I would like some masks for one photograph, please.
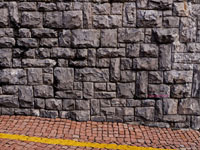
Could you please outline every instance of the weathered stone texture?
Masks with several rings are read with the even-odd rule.
[[[4,115],[31,115],[54,118],[58,117],[83,121],[91,120],[96,121],[136,122],[148,125],[180,127],[200,129],[200,39],[200,5],[193,2],[195,1],[173,0],[82,0],[41,1],[27,0],[29,1],[6,0],[0,4],[0,113]]]
[[[61,90],[72,90],[73,88],[74,71],[72,68],[71,68],[55,68],[54,71],[54,75],[56,84],[56,88],[60,89]]]
[[[87,29],[83,30],[77,29],[78,30],[73,30],[72,33],[72,45],[75,47],[99,47],[100,41],[100,32],[97,30],[85,30]]]

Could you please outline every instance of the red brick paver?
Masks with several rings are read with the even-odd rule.
[[[42,137],[49,138],[69,139],[71,140],[91,142],[104,143],[113,143],[123,145],[128,145],[144,147],[164,148],[169,149],[194,150],[200,150],[200,132],[193,130],[173,130],[169,128],[161,128],[141,126],[125,124],[121,123],[99,122],[77,122],[64,119],[52,119],[36,117],[14,116],[0,116],[0,133],[18,134],[21,135]],[[68,146],[54,145],[38,143],[30,142],[16,141],[14,140],[0,139],[0,150],[26,150],[24,149],[31,150],[33,149],[38,150],[52,150],[60,150],[64,149],[71,150],[97,150],[94,148],[72,147]]]

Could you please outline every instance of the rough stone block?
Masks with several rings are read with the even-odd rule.
[[[159,85],[155,84],[149,84],[148,90],[149,94],[148,97],[151,98],[166,98],[170,97],[170,87],[168,85],[162,84]]]
[[[190,83],[186,84],[177,84],[172,86],[171,89],[171,97],[176,98],[181,98],[190,97],[191,95],[192,84],[188,84]]]
[[[135,90],[136,90],[135,95],[136,93],[136,97],[141,98],[146,98],[148,95],[148,88],[147,90],[148,86],[148,72],[142,71],[141,72],[137,72]]]
[[[93,13],[96,14],[101,15],[110,14],[110,4],[108,3],[94,3],[92,6]]]
[[[113,58],[114,57],[125,56],[125,49],[123,48],[101,48],[97,49],[97,55],[96,53],[97,57],[102,58],[108,58],[112,57]]]
[[[27,84],[27,75],[25,70],[21,69],[3,69],[1,70],[0,71],[0,83],[3,84],[1,83],[8,84],[15,84],[13,85],[17,84],[15,85],[23,84]]]
[[[45,101],[45,105],[47,110],[62,110],[62,100],[58,99],[46,99]]]
[[[200,108],[199,110],[200,105],[198,99],[186,98],[188,99],[181,99],[180,104],[179,102],[178,113],[181,114],[196,115],[200,115]]]
[[[149,83],[163,83],[163,73],[160,71],[150,71],[148,77],[149,75],[149,81],[148,79]]]
[[[162,25],[162,13],[161,11],[151,10],[138,10],[137,13],[137,27],[161,27]]]
[[[73,88],[74,72],[75,71],[71,68],[58,68],[58,67],[54,69],[54,74],[56,85],[57,88],[63,90],[72,90]]]
[[[190,83],[192,82],[193,72],[194,71],[182,71],[170,70],[172,71],[168,71],[164,72],[164,82],[167,83]],[[187,79],[186,77],[187,75]]]
[[[59,35],[59,45],[62,47],[70,47],[71,45],[71,31],[69,30],[63,30]]]
[[[90,109],[90,105],[89,100],[76,100],[75,107],[76,110],[89,110]]]
[[[178,37],[179,39],[179,30],[175,28],[169,28],[171,29],[163,28],[156,28],[158,29],[153,29],[153,33],[155,41],[159,43],[163,43],[167,44],[165,43],[170,43],[174,42]]]
[[[189,14],[189,7],[187,3],[188,2],[183,1],[185,2],[175,2],[173,5],[173,13],[178,16],[183,17],[190,15]]]
[[[62,28],[63,26],[63,21],[62,14],[63,16],[62,12],[58,11],[55,11],[51,12],[46,12],[44,15],[44,26],[50,28]]]
[[[139,107],[135,108],[135,116],[136,116],[140,117],[145,120],[152,121],[154,120],[154,108],[152,107]]]
[[[83,18],[82,11],[65,11],[63,15],[64,28],[72,29],[81,28],[83,25]]]
[[[192,18],[186,17],[182,17],[180,21],[180,42],[195,42],[196,40],[196,27],[195,20]]]
[[[113,29],[105,29],[101,31],[101,47],[117,47],[117,30]]]
[[[52,38],[57,37],[57,32],[55,30],[47,28],[34,28],[36,29],[32,29],[32,35],[33,37],[42,38]]]
[[[118,15],[97,15],[93,17],[93,26],[98,29],[109,28],[114,28],[121,27],[122,25],[122,17]]]
[[[19,102],[17,97],[16,96],[8,95],[0,95],[0,105],[4,107],[14,108],[18,108],[19,106]]]
[[[75,100],[71,99],[65,99],[64,98],[63,103],[62,109],[65,110],[74,110],[75,108]]]
[[[37,10],[37,3],[35,2],[22,2],[18,3],[18,9],[22,11],[33,11]]]
[[[117,86],[117,97],[120,98],[134,98],[135,94],[135,83],[118,83]]]
[[[42,84],[43,83],[42,74],[42,69],[38,68],[29,68],[28,71],[28,84],[33,85]]]
[[[41,117],[52,118],[57,118],[58,116],[58,111],[50,110],[42,110],[44,109],[40,110]]]
[[[54,96],[54,91],[52,86],[42,85],[36,85],[38,86],[34,86],[34,96],[37,97],[46,98],[50,98]]]
[[[139,57],[140,53],[140,44],[127,44],[126,49],[126,57]]]
[[[142,57],[144,58],[140,57],[142,58],[137,58],[133,59],[133,69],[142,70],[157,70],[158,68],[158,59],[156,58],[148,58]]]
[[[94,86],[92,82],[84,82],[83,85],[83,97],[87,99],[89,99],[93,98],[94,94]]]
[[[171,45],[160,45],[159,48],[159,70],[171,70]]]
[[[12,50],[10,49],[0,49],[0,67],[11,67],[12,65]]]
[[[159,48],[158,47],[156,44],[141,44],[141,49],[140,53],[142,57],[158,57]]]
[[[9,48],[15,46],[15,42],[16,43],[14,38],[6,37],[1,37],[0,40],[0,48]]]
[[[136,7],[135,3],[124,3],[123,12],[123,27],[135,27],[136,25]]]
[[[144,41],[144,34],[143,29],[129,28],[120,28],[118,31],[118,42],[127,43],[137,42],[141,42]]]
[[[84,68],[82,69],[75,69],[75,80],[79,81],[98,82],[105,82],[109,80],[109,71],[108,69],[104,69],[90,68]]]
[[[100,43],[100,32],[97,30],[92,29],[88,30],[86,29],[82,30],[78,29],[77,30],[73,30],[72,33],[72,45],[75,47],[99,47]]]
[[[56,61],[51,59],[22,59],[22,66],[25,67],[52,67],[56,65]]]
[[[0,23],[0,27],[6,27],[8,24],[9,20],[8,17],[9,19],[8,9],[4,8],[1,8],[0,11],[0,19],[1,17]]]
[[[30,86],[21,86],[19,89],[19,102],[21,107],[29,108],[33,107],[34,102],[33,99],[33,88]]]
[[[38,41],[34,38],[21,38],[17,39],[17,45],[21,47],[33,48],[38,47]]]
[[[178,100],[174,99],[163,99],[163,106],[164,114],[167,115],[172,115],[175,114],[173,115],[177,114],[178,104]]]
[[[21,19],[21,25],[24,27],[32,27],[30,28],[35,27],[42,27],[42,14],[39,12],[22,12]]]

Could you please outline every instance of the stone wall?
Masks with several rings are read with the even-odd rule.
[[[200,5],[194,1],[174,0],[97,0],[57,1],[46,2],[30,0],[28,2],[8,1],[0,2],[0,115],[31,115],[54,118],[56,117],[72,119],[79,121],[85,121],[89,120],[96,121],[130,122],[162,127],[191,128],[196,129],[200,128],[200,22],[198,15],[200,11]]]

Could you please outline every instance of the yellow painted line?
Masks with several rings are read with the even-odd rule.
[[[75,141],[73,140],[55,139],[43,138],[39,137],[35,137],[20,135],[10,134],[0,133],[0,138],[3,139],[17,140],[24,141],[34,142],[41,143],[50,144],[54,144],[68,146],[84,147],[101,148],[109,149],[124,150],[165,150],[167,149],[162,149],[146,147],[140,147],[125,145],[110,144],[100,143],[82,142]]]

